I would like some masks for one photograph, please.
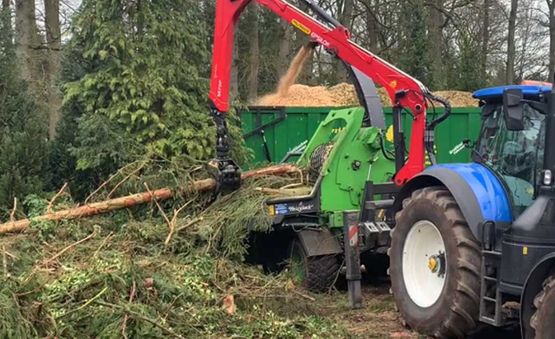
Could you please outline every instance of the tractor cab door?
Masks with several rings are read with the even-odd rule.
[[[500,176],[512,198],[513,216],[515,218],[531,205],[533,201],[543,160],[545,131],[544,115],[530,105],[525,103],[523,107],[523,117],[524,129],[516,131],[512,131],[507,128],[507,121],[502,103],[489,103],[482,107],[483,122],[480,137],[476,146],[475,159],[491,169]]]

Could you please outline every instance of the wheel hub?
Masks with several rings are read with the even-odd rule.
[[[428,267],[432,273],[433,273],[437,272],[439,265],[439,263],[436,257],[437,256],[432,256],[428,261]]]
[[[445,272],[445,253],[440,252],[440,253],[430,256],[428,260],[428,267],[431,272],[438,275],[440,277],[444,276]]]
[[[442,294],[445,283],[447,268],[446,261],[445,244],[439,229],[431,222],[427,220],[421,220],[413,225],[407,235],[403,249],[402,268],[404,281],[408,294],[413,302],[420,307],[425,308],[430,307],[438,301]]]

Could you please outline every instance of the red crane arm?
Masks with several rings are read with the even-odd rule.
[[[214,108],[223,115],[228,111],[231,69],[235,30],[240,15],[246,6],[252,1],[256,2],[272,11],[328,50],[346,63],[354,67],[372,79],[386,90],[394,105],[410,110],[413,120],[408,159],[402,168],[396,173],[395,180],[396,184],[401,185],[419,173],[423,171],[425,162],[425,146],[424,141],[426,126],[426,115],[427,103],[425,95],[428,91],[420,82],[350,40],[350,32],[343,26],[331,27],[315,19],[284,0],[217,0],[216,5],[216,15],[210,95],[210,99]]]

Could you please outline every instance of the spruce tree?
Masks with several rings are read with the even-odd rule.
[[[184,155],[196,159],[207,159],[213,155],[215,134],[207,103],[210,57],[208,49],[209,29],[203,20],[201,9],[191,1],[137,1],[85,0],[73,23],[73,34],[67,48],[79,51],[83,59],[78,63],[86,67],[78,80],[65,84],[65,110],[70,110],[61,126],[77,121],[76,135],[72,142],[64,136],[76,160],[76,168],[80,171],[89,171],[99,178],[105,177],[127,163],[145,155],[156,156],[167,159]]]
[[[402,4],[400,12],[400,23],[399,27],[400,31],[399,51],[398,50],[400,68],[425,84],[430,84],[430,64],[427,51],[428,48],[437,48],[439,47],[429,45],[426,22],[426,13],[423,0],[411,0]]]
[[[150,1],[137,1],[85,0],[72,22],[72,37],[64,48],[64,59],[62,65],[62,79],[64,95],[63,116],[52,156],[54,179],[53,186],[58,186],[68,180],[73,194],[80,199],[119,169],[129,163],[144,158],[170,160],[179,158],[180,163],[190,163],[214,157],[215,130],[208,108],[208,79],[210,72],[211,25],[206,20],[206,9],[193,0],[175,1],[170,0]],[[235,119],[230,116],[230,127],[234,136],[235,159],[240,160],[245,158],[239,129]]]
[[[16,57],[13,36],[13,31],[9,9],[4,9],[1,14],[0,21],[0,216],[5,214],[11,207],[15,198],[22,199],[28,194],[41,192],[46,175],[45,170],[47,147],[46,115],[40,112],[34,102],[25,82],[21,80]]]

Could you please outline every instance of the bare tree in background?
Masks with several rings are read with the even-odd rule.
[[[442,13],[445,11],[444,4],[445,0],[431,0],[429,5],[427,7],[427,14],[428,38],[430,41],[430,46],[428,49],[428,58],[430,61],[431,74],[430,79],[432,83],[431,86],[437,89],[445,89],[446,85],[446,79],[444,74],[443,59],[442,55],[444,42],[443,33],[444,18]]]
[[[551,80],[555,71],[555,2],[552,0],[546,0],[548,7],[548,12],[549,20],[548,18],[549,36],[550,45],[549,48],[549,57],[548,76]]]
[[[353,0],[339,0],[338,3],[338,13],[339,11],[338,17],[341,24],[350,29],[351,23],[353,18],[354,2]],[[337,59],[336,64],[336,82],[343,82],[347,81],[348,75],[344,63]]]
[[[260,60],[259,56],[260,52],[259,39],[259,5],[256,3],[252,3],[248,9],[250,29],[249,38],[249,70],[247,84],[248,82],[248,90],[247,97],[249,101],[255,100],[258,96],[258,76],[260,65]]]
[[[17,54],[21,69],[22,77],[30,83],[32,88],[37,92],[38,80],[38,72],[40,61],[40,55],[39,51],[41,46],[36,23],[35,10],[35,2],[28,0],[15,0],[15,11],[16,15],[15,19]]]
[[[379,24],[376,15],[374,6],[370,2],[366,7],[366,18],[367,40],[368,49],[374,53],[377,53],[379,46]]]
[[[518,0],[511,0],[511,5],[509,17],[508,31],[507,52],[507,61],[505,81],[508,85],[514,83],[514,76],[515,72],[514,67],[515,67],[516,49],[515,33],[516,29],[516,24],[518,5]]]
[[[288,68],[289,62],[289,57],[291,53],[291,40],[293,36],[293,28],[288,22],[284,20],[280,20],[280,26],[282,37],[280,38],[279,47],[278,58],[279,56],[278,65],[278,77],[284,75]]]
[[[488,55],[490,39],[490,34],[491,30],[490,25],[490,20],[491,0],[484,0],[482,10],[483,19],[482,22],[482,34],[480,62],[482,73],[486,74],[487,69]]]
[[[56,128],[60,118],[61,98],[57,84],[57,78],[59,74],[61,58],[61,51],[62,47],[61,42],[60,7],[60,0],[44,0],[45,14],[45,24],[48,58],[46,64],[46,73],[47,99],[49,122],[49,138],[54,139],[56,135]]]

